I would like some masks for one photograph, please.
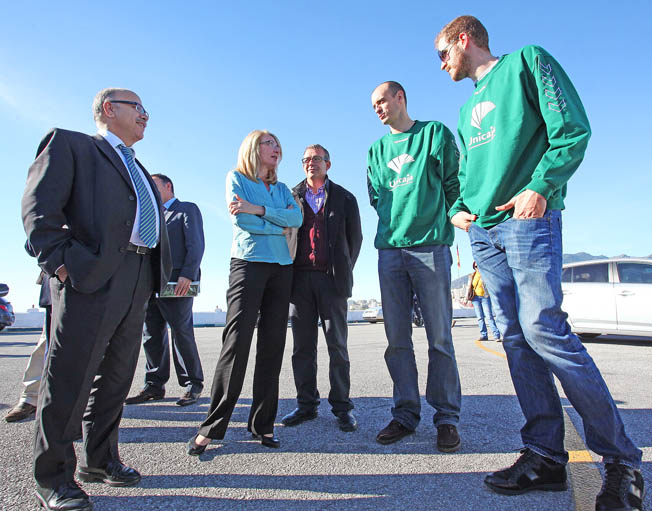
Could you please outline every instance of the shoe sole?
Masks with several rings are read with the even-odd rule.
[[[77,478],[81,481],[90,483],[95,482],[101,482],[109,486],[114,487],[124,487],[133,486],[139,483],[141,479],[141,477],[132,481],[116,481],[106,478],[100,474],[78,471],[77,474]]]
[[[176,404],[178,406],[182,407],[191,405],[197,403],[198,400],[197,399],[186,402],[181,402],[177,401]]]
[[[140,404],[145,403],[149,401],[157,401],[162,400],[166,397],[164,395],[159,397],[158,396],[136,401],[125,401],[125,404],[128,405]]]
[[[38,505],[39,503],[39,508],[43,508],[47,511],[52,511],[52,507],[51,509],[43,500],[41,496],[37,493],[36,494],[36,498]],[[90,501],[88,505],[81,508],[78,508],[78,511],[92,511],[93,509],[93,503],[91,502]]]
[[[281,421],[281,424],[286,427],[292,427],[297,426],[305,422],[316,419],[318,415],[317,415],[309,417],[303,418],[297,421],[293,421],[289,423],[288,423]]]
[[[377,437],[376,439],[377,443],[381,444],[382,445],[388,445],[394,443],[395,443],[408,436],[415,433],[413,432],[415,431],[410,431],[406,433],[396,437],[392,437],[388,439],[379,438]]]
[[[528,492],[537,490],[542,491],[552,491],[556,492],[565,491],[569,488],[568,487],[566,482],[562,483],[554,483],[544,484],[532,486],[526,489],[518,490],[506,489],[492,484],[485,481],[485,484],[492,490],[497,493],[505,495],[520,495]]]
[[[458,442],[458,443],[452,446],[441,445],[437,444],[437,450],[441,452],[450,453],[458,451],[461,446],[461,441]]]
[[[357,426],[349,427],[345,427],[339,426],[339,429],[344,432],[353,432],[357,430],[358,429]]]

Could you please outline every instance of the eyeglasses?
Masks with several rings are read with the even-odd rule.
[[[280,145],[273,140],[267,140],[259,143],[259,145],[266,145],[274,149],[280,149]]]
[[[140,103],[134,101],[120,100],[107,100],[111,103],[119,103],[133,105],[138,113],[145,116],[149,117],[149,114]]]
[[[304,164],[308,163],[312,160],[313,162],[318,163],[322,161],[329,161],[325,158],[320,156],[313,156],[311,157],[306,157],[301,159],[302,164]]]
[[[438,50],[438,55],[440,59],[442,62],[446,62],[448,60],[450,48],[460,40],[457,38],[451,42],[442,50]]]

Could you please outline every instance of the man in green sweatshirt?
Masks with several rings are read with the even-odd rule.
[[[436,411],[433,420],[437,430],[437,448],[444,452],[457,451],[461,443],[457,428],[459,421],[461,394],[458,371],[451,335],[452,307],[450,285],[452,259],[450,249],[455,234],[446,214],[460,193],[457,176],[459,155],[453,134],[440,122],[413,121],[407,114],[405,89],[396,82],[385,82],[372,91],[372,105],[381,122],[390,127],[390,132],[374,143],[369,150],[367,176],[370,200],[379,217],[375,245],[379,253],[378,267],[385,329],[388,342],[385,358],[394,386],[393,420],[376,436],[380,444],[392,443],[415,431],[420,419],[420,398],[411,323],[414,293],[421,307],[429,348],[429,357],[426,400]]]
[[[571,331],[562,308],[561,275],[562,263],[561,218],[567,182],[582,161],[590,134],[589,122],[577,93],[560,64],[542,48],[533,45],[496,59],[490,52],[486,28],[473,16],[460,16],[444,27],[434,40],[443,68],[455,82],[469,77],[476,84],[474,93],[460,111],[458,130],[462,146],[459,172],[460,194],[449,213],[453,225],[468,232],[475,260],[479,267],[495,307],[514,386],[526,421],[520,432],[525,449],[512,467],[489,474],[484,481],[496,493],[519,494],[533,489],[559,491],[567,488],[563,412],[552,374],[560,380],[567,397],[583,419],[587,447],[604,457],[607,477],[596,502],[596,510],[641,509],[645,485],[639,470],[642,454],[625,433],[623,423],[603,378],[578,338]]]

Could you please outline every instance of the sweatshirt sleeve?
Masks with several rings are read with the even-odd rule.
[[[372,153],[373,147],[368,151],[367,162],[367,185],[370,203],[373,208],[377,210],[378,194],[378,187],[376,182],[374,173],[372,169],[373,164],[372,159]]]
[[[442,138],[440,146],[440,162],[442,166],[442,179],[447,211],[455,204],[460,194],[460,188],[458,175],[459,169],[460,154],[458,150],[454,135],[446,126],[442,124]]]
[[[528,85],[536,97],[531,98],[534,102],[538,102],[540,113],[545,124],[549,145],[547,150],[538,164],[526,188],[539,193],[547,200],[556,191],[564,187],[583,159],[591,133],[589,122],[581,101],[572,83],[558,62],[543,49],[535,46],[529,46],[522,51],[531,72]]]
[[[253,234],[260,234],[283,235],[283,228],[267,220],[256,215],[245,213],[241,213],[236,215],[230,215],[232,222],[238,227]],[[235,171],[231,171],[227,174],[226,183],[226,201],[227,205],[232,201],[236,195],[248,201],[249,197],[239,179],[247,179],[240,177]]]
[[[459,194],[455,201],[448,211],[449,218],[452,218],[456,214],[463,211],[465,212],[469,212],[468,207],[464,204],[463,200],[466,183],[466,174],[467,152],[463,136],[460,130],[458,129],[460,144],[459,168],[457,177],[459,185]],[[458,126],[462,126],[461,121],[458,122]]]

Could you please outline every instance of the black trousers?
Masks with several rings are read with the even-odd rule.
[[[279,379],[286,337],[289,302],[292,280],[292,266],[272,263],[253,262],[232,258],[230,265],[229,288],[227,294],[227,310],[226,323],[223,333],[223,345],[215,371],[211,392],[211,402],[207,418],[200,426],[198,433],[211,439],[222,439],[242,389],[254,330],[259,310],[260,316],[257,332],[257,346],[253,386],[253,398],[248,421],[248,430],[259,435],[273,433],[278,404]]]
[[[103,288],[92,294],[81,293],[72,288],[69,280],[64,284],[52,278],[52,320],[50,344],[39,391],[35,429],[34,458],[34,478],[41,487],[52,488],[73,480],[76,466],[76,459],[73,443],[82,422],[84,443],[81,464],[85,466],[100,467],[118,458],[118,427],[121,419],[124,401],[129,391],[137,363],[146,304],[154,286],[150,256],[127,252],[118,270]]]
[[[318,319],[322,320],[322,326],[329,354],[329,369],[330,391],[328,400],[335,415],[353,409],[353,404],[349,398],[350,386],[350,366],[347,347],[348,328],[347,323],[347,298],[337,294],[332,277],[323,272],[297,270],[294,275],[291,299],[290,316],[294,341],[292,363],[297,395],[298,407],[303,410],[312,410],[318,408],[320,396],[317,387],[317,361]]]
[[[172,356],[179,385],[195,393],[202,393],[204,377],[193,330],[193,318],[192,313],[193,297],[173,298],[158,298],[152,297],[147,307],[143,332],[143,346],[146,357],[146,364],[145,385],[163,389],[170,376],[170,344],[168,336],[168,323],[171,329],[172,351]]]

